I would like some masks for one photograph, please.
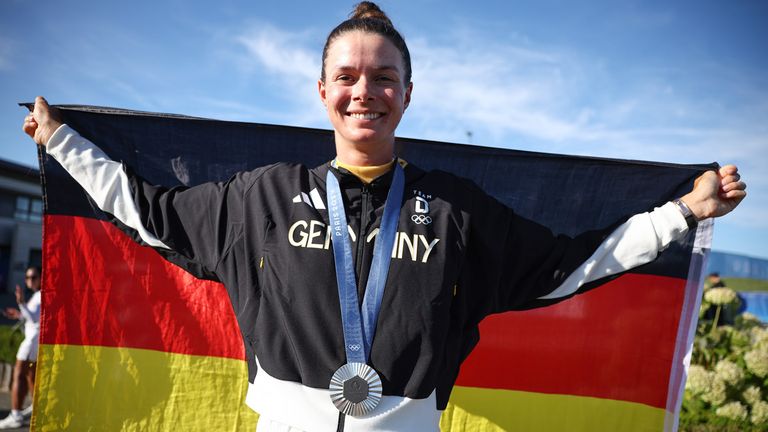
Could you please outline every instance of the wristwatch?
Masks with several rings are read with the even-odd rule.
[[[674,199],[673,202],[677,207],[681,213],[684,217],[688,227],[690,231],[691,230],[696,228],[698,224],[696,217],[690,209],[682,200],[678,199]]]

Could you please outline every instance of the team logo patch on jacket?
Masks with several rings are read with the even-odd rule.
[[[418,225],[428,225],[432,223],[432,219],[429,213],[430,206],[429,205],[429,200],[433,197],[422,192],[414,189],[413,192],[415,196],[414,213],[411,217],[412,222]]]

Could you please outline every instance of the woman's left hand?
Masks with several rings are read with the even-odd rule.
[[[25,299],[23,289],[18,285],[16,285],[15,296],[18,304],[20,304],[24,303]]]
[[[746,196],[746,184],[742,180],[735,165],[726,165],[715,171],[707,171],[695,180],[693,190],[680,199],[689,207],[699,221],[711,217],[719,217],[731,212]]]

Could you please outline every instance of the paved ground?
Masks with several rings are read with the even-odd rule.
[[[0,389],[0,419],[5,418],[8,414],[10,410],[10,394],[6,391]],[[22,432],[28,432],[30,427],[26,426],[21,428],[15,429],[6,429],[7,431]]]

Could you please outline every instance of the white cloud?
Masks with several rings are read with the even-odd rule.
[[[492,46],[483,42],[473,44],[458,40],[455,46],[434,46],[422,38],[410,43],[414,61],[414,98],[409,115],[421,123],[454,124],[457,120],[476,131],[482,130],[499,139],[510,132],[545,140],[559,140],[566,139],[578,131],[582,119],[577,115],[570,119],[557,115],[559,95],[567,91],[562,71],[568,64],[558,53],[536,52],[524,48]]]
[[[290,107],[290,112],[273,112],[269,120],[293,125],[325,126],[326,117],[323,112],[317,91],[317,82],[320,71],[320,56],[317,50],[308,48],[314,38],[310,32],[291,33],[277,28],[269,24],[260,24],[234,37],[235,43],[245,49],[248,55],[239,60],[240,66],[246,72],[270,77],[280,93],[276,96]]]
[[[317,80],[319,64],[314,53],[310,52],[306,47],[308,33],[292,33],[284,31],[270,25],[261,25],[243,34],[236,37],[236,41],[244,46],[258,63],[258,64],[267,68],[268,72],[285,76],[291,79],[300,79],[310,81]]]

